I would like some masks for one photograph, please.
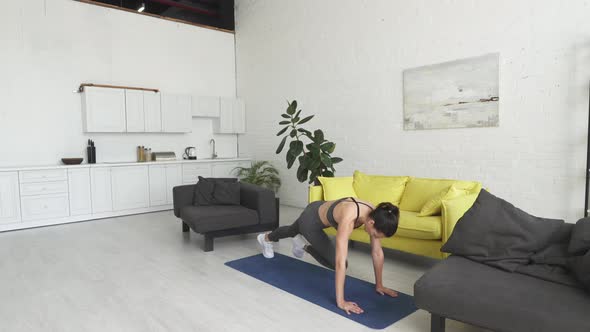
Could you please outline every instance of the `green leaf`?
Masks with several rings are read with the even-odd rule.
[[[292,121],[292,123],[296,124],[300,119],[299,117],[295,117]]]
[[[293,155],[297,157],[298,156],[303,152],[303,142],[299,141],[292,141],[290,144],[290,148],[288,153],[292,153]]]
[[[322,152],[323,151],[328,153],[332,153],[333,152],[335,148],[335,144],[331,142],[328,142],[321,145]]]
[[[299,128],[298,131],[302,133],[308,137],[308,138],[313,139],[312,136],[313,136],[311,132],[305,129],[301,128]]]
[[[305,168],[301,163],[297,171],[297,178],[299,182],[304,182],[307,180],[308,176],[308,170],[309,169]]]
[[[331,157],[332,164],[336,164],[341,162],[344,160],[341,158],[337,157],[333,157],[332,159]]]
[[[279,136],[285,133],[287,130],[288,129],[291,127],[287,126],[285,127],[278,132],[276,136]]]
[[[292,115],[296,113],[295,112],[297,107],[297,103],[294,99],[294,101],[290,103],[288,107],[286,112],[288,115]]]
[[[322,176],[327,177],[334,177],[334,173],[330,171],[324,171],[322,174]]]
[[[282,117],[288,119],[292,118],[291,117],[290,115],[286,114],[281,114]]]
[[[292,131],[290,133],[290,137],[294,138],[296,136],[297,132],[297,131],[296,129],[292,129]]]
[[[324,153],[322,153],[320,157],[321,158],[321,162],[327,167],[331,167],[332,166],[332,162],[330,156]]]
[[[287,168],[289,169],[291,168],[295,161],[297,156],[291,153],[287,153],[286,158],[287,164]]]
[[[322,130],[318,130],[320,129],[314,131],[314,142],[319,143],[321,143],[320,144],[324,142],[324,135],[322,131]]]
[[[291,121],[281,121],[280,120],[279,125],[290,125],[291,123]]]
[[[311,120],[314,116],[315,115],[313,115],[303,118],[301,121],[300,120],[298,124],[300,125],[306,123]]]
[[[286,142],[287,136],[285,136],[280,143],[276,151],[276,154],[280,154],[282,151]]]
[[[308,168],[311,170],[313,170],[318,169],[321,165],[321,163],[320,159],[312,159],[312,163],[310,164]]]
[[[294,118],[298,118],[302,111],[303,110],[299,110],[295,115]]]

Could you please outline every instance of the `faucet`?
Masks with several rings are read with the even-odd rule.
[[[215,143],[216,143],[214,139],[211,139],[210,142],[210,144],[213,144],[213,146],[212,159],[214,159],[218,157],[217,153],[216,152]]]

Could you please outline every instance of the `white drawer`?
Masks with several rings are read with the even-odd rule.
[[[49,194],[68,193],[68,186],[67,181],[55,181],[53,182],[46,182],[24,183],[21,184],[21,195],[23,196],[36,195]]]
[[[24,221],[28,220],[47,219],[65,217],[69,215],[69,202],[67,194],[58,194],[54,195],[28,196],[21,197],[21,206],[22,220]]]
[[[20,171],[19,174],[20,183],[36,182],[55,181],[67,181],[67,169],[51,169],[49,170],[44,170],[24,171]]]
[[[183,184],[195,184],[198,180],[198,176],[207,177],[211,177],[211,165],[203,165],[195,164],[197,165],[183,164],[182,167],[182,180]]]

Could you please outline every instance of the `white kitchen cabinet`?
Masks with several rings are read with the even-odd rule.
[[[245,162],[219,162],[221,163],[216,163],[212,165],[212,177],[236,177],[236,167],[249,167],[251,163]]]
[[[93,214],[113,211],[112,191],[111,176],[111,168],[109,167],[91,168],[91,184],[92,212]]]
[[[206,177],[211,177],[212,172],[210,164],[182,164],[182,184],[193,184],[197,183],[199,176]]]
[[[85,87],[82,94],[83,126],[85,132],[126,132],[126,113],[125,90],[121,89],[117,89],[94,87]]]
[[[166,165],[166,184],[167,204],[173,204],[173,188],[176,186],[182,185],[182,169],[180,165]]]
[[[22,211],[22,221],[29,221],[43,219],[61,218],[69,216],[69,201],[67,192],[60,194],[43,195],[29,196],[25,196],[21,197]]]
[[[192,111],[192,117],[220,117],[220,97],[211,97],[199,96],[193,98]]]
[[[19,222],[21,220],[19,190],[19,177],[17,172],[2,172],[0,175],[0,224]]]
[[[166,174],[166,165],[149,165],[149,184],[150,202],[150,206],[158,206],[167,204],[167,196],[166,189],[167,191]]]
[[[220,98],[220,113],[219,118],[214,121],[213,128],[215,133],[222,134],[240,134],[245,133],[245,104],[242,99],[228,98]]]
[[[149,165],[150,206],[154,206],[169,205],[173,204],[173,189],[174,187],[182,184],[182,169],[180,165]]]
[[[80,215],[91,214],[92,210],[91,199],[90,172],[89,168],[83,168],[79,169],[68,169],[68,186],[69,198],[70,216]]]
[[[162,132],[181,133],[187,133],[192,131],[192,120],[191,99],[190,95],[171,94],[163,93],[161,97],[162,125]]]
[[[137,90],[127,90],[126,88],[125,92],[126,126],[126,132],[145,132],[144,98],[143,91]]]
[[[149,91],[144,91],[143,94],[144,116],[145,118],[145,132],[161,132],[162,130],[161,98],[160,93]]]
[[[112,187],[112,194],[113,210],[116,211],[132,209],[145,208],[149,206],[148,166],[123,166],[121,167],[113,167],[111,171]]]

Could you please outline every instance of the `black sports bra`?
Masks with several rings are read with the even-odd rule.
[[[339,199],[332,204],[329,208],[327,212],[327,216],[326,216],[328,220],[333,227],[337,229],[338,228],[338,224],[335,219],[333,213],[336,206],[340,203],[348,199],[352,199],[353,202],[356,203],[357,211],[357,216],[355,221],[355,225],[357,221],[358,223],[358,219],[360,215],[360,209],[359,204],[362,204],[372,209],[373,209],[371,206],[365,203],[356,201],[355,198],[351,197],[346,197]],[[357,228],[361,226],[362,225],[358,225],[354,227]]]

